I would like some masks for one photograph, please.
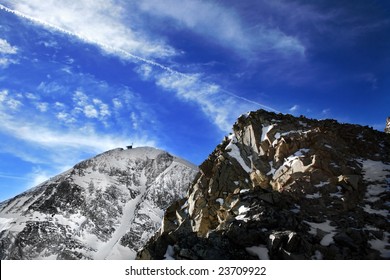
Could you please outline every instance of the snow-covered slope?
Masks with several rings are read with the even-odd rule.
[[[133,259],[137,249],[143,245],[160,226],[164,210],[175,200],[183,196],[197,171],[197,166],[155,148],[142,147],[124,150],[120,148],[106,152],[76,165],[71,169],[16,197],[0,204],[0,259]]]

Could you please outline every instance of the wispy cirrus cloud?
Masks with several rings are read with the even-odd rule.
[[[285,33],[277,28],[268,26],[264,24],[258,24],[251,26],[243,22],[240,16],[234,10],[222,5],[221,2],[214,2],[185,0],[181,1],[169,0],[164,1],[154,0],[144,0],[137,2],[142,11],[146,12],[158,17],[168,18],[175,21],[175,28],[185,28],[197,33],[214,42],[216,41],[227,48],[231,48],[237,52],[249,57],[256,52],[265,52],[274,51],[280,54],[293,55],[304,55],[305,47],[301,41],[296,37]]]
[[[158,144],[154,140],[142,135],[133,135],[130,137],[122,134],[107,134],[96,131],[93,127],[85,127],[79,130],[66,130],[47,123],[40,123],[36,121],[30,121],[19,119],[1,112],[0,117],[1,122],[0,127],[0,132],[5,133],[7,137],[11,137],[18,142],[23,142],[30,147],[31,154],[26,151],[22,152],[26,155],[15,153],[27,161],[35,161],[33,154],[40,150],[47,152],[39,154],[40,162],[44,162],[46,157],[49,157],[51,162],[63,162],[64,155],[69,158],[66,162],[71,163],[76,161],[81,154],[98,153],[111,149],[119,147],[123,147],[131,141],[140,146],[148,145],[155,146]],[[6,147],[3,146],[1,150],[14,149],[11,147]],[[74,157],[68,156],[73,154]]]
[[[118,147],[124,147],[129,142],[129,138],[124,136],[105,135],[101,135],[94,131],[88,130],[90,131],[84,133],[81,131],[77,133],[75,131],[65,132],[62,130],[58,130],[52,127],[39,127],[39,124],[31,122],[27,123],[25,122],[21,123],[17,120],[11,120],[3,115],[0,117],[2,121],[6,121],[5,124],[1,126],[1,129],[16,138],[20,140],[32,143],[42,147],[51,148],[56,148],[85,149],[84,151],[96,152],[95,153]],[[145,138],[139,137],[133,140],[137,145],[152,145],[156,143],[152,140],[148,140]]]
[[[152,109],[148,109],[138,95],[124,86],[113,86],[106,84],[90,75],[82,74],[69,76],[66,72],[61,76],[48,79],[55,83],[59,82],[59,79],[66,81],[66,86],[44,86],[48,83],[41,83],[35,91],[23,92],[10,89],[0,89],[0,132],[2,139],[0,146],[0,151],[11,154],[27,162],[38,164],[53,163],[70,165],[94,154],[118,147],[124,147],[131,142],[139,146],[159,146],[158,140],[153,137],[155,128],[153,124],[154,119]],[[25,147],[22,151],[18,146]]]
[[[206,83],[202,82],[199,74],[183,77],[162,73],[155,76],[155,83],[165,90],[173,92],[180,99],[186,102],[191,102],[197,104],[205,115],[222,131],[226,132],[230,130],[233,122],[242,113],[258,107],[248,102],[241,103],[237,102],[237,98],[230,96],[223,92],[219,86],[215,84]]]
[[[51,29],[57,30],[69,35],[77,37],[88,42],[94,42],[104,47],[106,51],[118,49],[123,50],[145,57],[165,57],[175,55],[175,50],[161,40],[156,40],[151,38],[146,34],[141,32],[135,28],[136,24],[129,25],[126,21],[137,22],[136,16],[129,18],[125,10],[113,0],[97,0],[93,1],[87,0],[77,1],[65,0],[61,1],[49,0],[44,2],[37,0],[31,0],[12,1],[4,0],[3,2],[6,6],[0,4],[0,8],[16,15],[27,19]]]
[[[299,105],[295,105],[297,104],[293,105],[293,106],[289,108],[289,112],[293,113],[297,112],[298,108],[299,110]]]
[[[175,97],[184,102],[195,104],[199,107],[205,116],[221,131],[225,132],[229,131],[236,118],[240,115],[251,110],[256,110],[260,108],[278,112],[277,110],[273,108],[256,101],[251,100],[224,89],[216,83],[206,82],[202,74],[198,73],[190,74],[177,73],[177,74],[156,69],[147,64],[143,64],[138,67],[135,70],[143,80],[148,80],[153,82],[159,87],[165,91],[173,93]]]

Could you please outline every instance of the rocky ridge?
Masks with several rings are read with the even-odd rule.
[[[134,259],[137,250],[142,247],[160,226],[164,211],[172,202],[184,196],[198,169],[193,165],[164,151],[147,147],[141,147],[125,150],[121,148],[109,151],[75,165],[72,169],[47,181],[32,189],[0,204],[0,259]]]
[[[390,118],[389,116],[386,120],[385,133],[386,133],[390,134]]]
[[[233,130],[203,163],[185,198],[172,204],[164,215],[162,227],[138,254],[137,259],[353,259],[390,259],[390,138],[387,134],[365,127],[349,124],[341,124],[333,120],[314,120],[303,117],[297,118],[292,116],[272,113],[261,110],[240,117],[234,125]]]

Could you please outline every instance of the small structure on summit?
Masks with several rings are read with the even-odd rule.
[[[132,149],[133,147],[133,143],[130,145],[125,147],[128,149]]]
[[[390,117],[388,117],[386,121],[386,122],[385,131],[384,129],[385,133],[386,133],[390,134]]]

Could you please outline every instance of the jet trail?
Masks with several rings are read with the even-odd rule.
[[[75,37],[82,41],[87,43],[96,45],[100,47],[105,50],[110,51],[114,53],[120,53],[126,56],[148,64],[159,68],[166,71],[180,76],[189,77],[189,76],[183,73],[179,72],[161,64],[156,62],[136,55],[122,49],[115,48],[106,44],[96,41],[90,39],[76,32],[72,32],[67,30],[63,28],[47,22],[41,20],[30,16],[15,10],[10,9],[1,4],[0,5],[0,9],[26,19],[44,26],[55,30],[70,36],[71,37]]]
[[[246,98],[235,94],[226,90],[222,89],[219,90],[221,91],[228,95],[247,102],[250,103],[257,105],[265,109],[276,112],[276,113],[280,113],[279,111],[273,108],[262,104],[252,100]]]

